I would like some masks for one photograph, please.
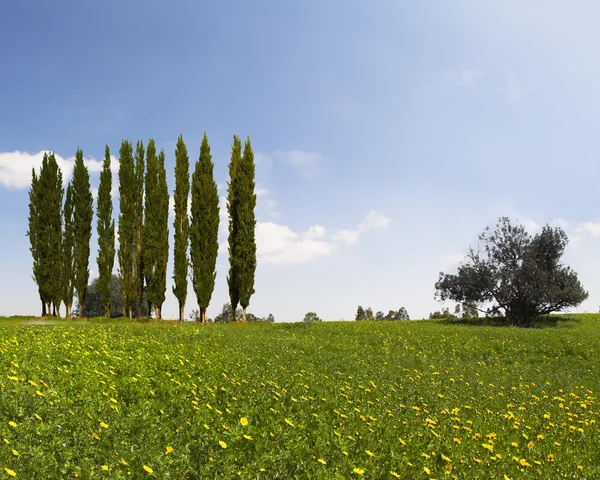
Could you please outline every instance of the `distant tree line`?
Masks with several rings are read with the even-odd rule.
[[[212,319],[208,318],[206,322],[213,323],[227,323],[234,317],[236,321],[243,321],[243,311],[241,307],[236,308],[234,315],[231,303],[224,303],[222,309],[222,311]],[[275,323],[275,318],[271,313],[266,317],[258,317],[250,312],[246,312],[246,318],[247,322],[258,322]],[[201,315],[199,310],[193,310],[189,316],[190,319],[196,321],[202,321]]]
[[[398,311],[390,310],[385,314],[381,311],[377,311],[374,316],[372,309],[370,307],[365,310],[362,306],[358,306],[355,318],[355,320],[359,321],[364,320],[410,320],[407,310],[402,306]]]
[[[93,214],[93,201],[88,170],[84,162],[82,150],[78,148],[75,157],[73,177],[64,191],[62,174],[54,153],[45,153],[39,173],[33,168],[30,192],[28,232],[33,262],[33,277],[37,285],[43,314],[60,316],[60,305],[65,303],[66,317],[70,317],[75,293],[79,302],[75,312],[81,317],[94,313],[109,317],[119,315],[139,318],[152,314],[159,320],[166,295],[167,266],[169,255],[169,192],[166,177],[164,150],[157,153],[154,140],[150,139],[146,146],[139,140],[135,147],[127,140],[123,140],[119,152],[119,213],[117,226],[113,218],[111,158],[110,149],[106,145],[97,198],[98,268],[99,276],[89,285],[89,261]],[[173,292],[178,301],[180,322],[184,318],[189,268],[199,307],[199,320],[207,324],[206,312],[215,286],[219,220],[219,200],[208,139],[205,133],[190,184],[189,157],[182,136],[178,139],[175,156],[174,276]],[[230,319],[237,320],[235,313],[238,303],[242,308],[240,319],[244,322],[254,320],[246,311],[253,293],[256,263],[255,216],[256,197],[254,156],[249,137],[242,152],[240,137],[234,135],[229,172],[227,207],[229,215],[229,273],[227,279],[232,308]],[[113,275],[115,252],[119,261],[118,276]],[[191,207],[188,211],[188,198],[191,190]],[[115,246],[115,227],[118,239],[118,250]]]

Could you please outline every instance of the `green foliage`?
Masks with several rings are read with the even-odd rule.
[[[307,312],[304,317],[303,322],[320,322],[322,321],[315,312]]]
[[[78,302],[73,312],[78,314],[81,312],[83,317],[88,318],[102,317],[107,318],[116,318],[121,317],[123,309],[123,302],[120,290],[121,284],[119,277],[115,275],[111,275],[109,282],[109,289],[110,301],[113,308],[109,317],[104,316],[105,308],[105,301],[102,293],[100,290],[100,279],[96,278],[88,286],[83,310]],[[141,316],[145,318],[150,317],[152,312],[149,311],[146,295],[144,293],[144,297],[142,304]],[[138,316],[137,304],[132,304],[132,316]]]
[[[441,301],[450,300],[466,303],[472,306],[491,303],[490,312],[495,313],[502,311],[509,322],[522,326],[529,325],[536,317],[579,305],[589,296],[580,283],[575,272],[560,263],[561,258],[568,241],[566,234],[559,228],[552,228],[546,225],[541,232],[532,237],[526,232],[524,226],[512,226],[508,217],[500,218],[495,231],[491,233],[489,226],[480,237],[480,245],[477,251],[471,248],[465,262],[460,266],[456,275],[441,273],[436,286],[436,295]]]
[[[114,238],[115,225],[112,215],[113,208],[112,201],[112,180],[110,150],[108,146],[105,147],[105,156],[102,170],[100,174],[100,181],[98,191],[97,212],[98,254],[97,263],[99,275],[97,286],[98,290],[102,296],[104,308],[104,317],[111,317],[111,296],[111,281],[114,262],[115,249]]]
[[[2,435],[8,442],[0,451],[0,466],[16,472],[18,478],[257,478],[262,479],[323,478],[482,478],[511,479],[600,478],[597,439],[600,433],[597,399],[600,388],[600,315],[578,316],[556,328],[520,329],[451,325],[435,322],[324,322],[320,324],[231,325],[161,324],[127,324],[13,327],[9,320],[0,322],[0,395]]]
[[[238,237],[239,227],[239,182],[237,178],[239,173],[242,154],[241,147],[241,142],[238,136],[234,134],[229,167],[229,175],[227,203],[227,209],[229,218],[228,233],[229,271],[227,279],[230,301],[234,311],[236,310],[240,300],[239,283],[239,269],[236,246]]]
[[[241,152],[241,142],[238,137],[234,135],[231,159],[229,168],[230,178],[228,193],[228,211],[230,219],[229,230],[229,249],[230,269],[228,280],[231,301],[234,306],[239,302],[243,309],[243,321],[246,321],[245,312],[254,291],[254,281],[256,265],[255,216],[256,196],[254,192],[255,186],[255,170],[254,157],[249,136],[245,141],[243,156]]]
[[[74,218],[74,285],[80,302],[84,303],[89,277],[89,268],[90,242],[92,230],[93,210],[93,200],[90,187],[90,179],[88,170],[84,163],[83,156],[83,152],[78,148],[76,153],[74,166],[72,183],[74,204],[73,214]]]
[[[75,268],[75,229],[73,188],[71,183],[67,188],[63,212],[64,227],[62,237],[62,253],[61,264],[62,286],[62,299],[65,304],[66,310],[65,316],[69,319],[71,308],[73,303]]]
[[[161,319],[161,308],[165,300],[166,282],[166,272],[168,257],[168,219],[169,197],[164,161],[164,154],[162,150],[157,158],[155,151],[154,141],[150,139],[148,146],[147,157],[145,209],[142,239],[143,246],[142,253],[143,276],[146,283],[146,291],[148,300],[155,310],[156,319]]]
[[[188,197],[190,188],[189,167],[189,159],[186,144],[184,143],[182,135],[180,135],[177,143],[175,155],[175,180],[176,184],[174,194],[174,203],[175,217],[173,226],[174,228],[174,265],[173,276],[174,284],[172,288],[173,293],[178,300],[179,308],[179,321],[184,321],[184,309],[187,297],[188,275],[188,266],[189,262],[188,255],[189,230],[188,209]]]
[[[356,315],[354,320],[376,320],[380,321],[385,320],[410,320],[407,310],[402,306],[398,311],[390,310],[384,315],[382,311],[378,311],[374,316],[371,308],[370,307],[365,311],[362,306],[358,306]]]
[[[32,181],[29,193],[29,205],[28,228],[27,234],[30,242],[30,249],[33,261],[33,278],[38,287],[38,291],[42,305],[42,316],[46,316],[46,305],[48,301],[44,296],[44,292],[42,286],[41,257],[42,246],[41,225],[40,217],[41,211],[41,194],[39,186],[39,180],[34,168],[32,171]]]
[[[134,241],[132,279],[133,289],[133,298],[138,306],[138,312],[141,312],[141,303],[143,298],[144,284],[144,269],[143,262],[144,256],[142,250],[142,237],[144,206],[144,175],[145,171],[144,158],[144,146],[142,141],[138,140],[136,147],[135,158],[134,182],[131,186],[133,194],[133,206],[135,214],[134,223]]]
[[[254,291],[254,284],[256,265],[256,250],[255,229],[256,225],[255,212],[256,203],[255,184],[255,171],[254,156],[249,136],[245,142],[243,155],[240,164],[240,173],[237,178],[239,187],[237,191],[238,197],[238,234],[236,244],[236,257],[238,264],[238,279],[239,300],[244,312],[250,303],[250,299]]]
[[[133,270],[134,260],[134,246],[136,222],[136,214],[134,190],[132,186],[136,185],[132,146],[129,141],[123,140],[120,148],[119,173],[120,213],[118,227],[119,247],[118,251],[119,269],[119,274],[121,281],[121,292],[123,308],[123,316],[131,315],[131,307],[134,296]]]
[[[195,170],[192,176],[191,221],[189,232],[190,236],[190,248],[193,286],[200,309],[202,319],[206,324],[206,311],[208,307],[214,290],[216,275],[216,261],[218,253],[219,203],[217,186],[213,174],[214,168],[210,148],[206,134],[204,135],[200,149],[199,159],[195,166]]]
[[[30,200],[28,234],[30,241],[33,263],[34,279],[38,286],[38,291],[43,305],[42,314],[50,313],[49,308],[50,304],[59,307],[63,297],[61,264],[62,250],[62,209],[63,197],[62,174],[56,160],[54,153],[45,153],[42,161],[39,176],[32,172],[32,186],[29,193]]]

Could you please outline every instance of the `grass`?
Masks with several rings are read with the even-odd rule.
[[[546,328],[521,329],[474,323],[466,325],[443,321],[250,325],[142,324],[119,321],[60,322],[55,326],[30,325],[23,319],[0,319],[0,473],[19,478],[257,478],[373,478],[498,478],[600,478],[596,397],[600,387],[600,315],[573,315]]]

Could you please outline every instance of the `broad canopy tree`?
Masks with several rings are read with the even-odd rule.
[[[513,226],[508,218],[502,217],[493,232],[489,227],[480,235],[477,251],[471,247],[464,262],[459,266],[457,274],[446,274],[441,272],[435,286],[437,298],[442,301],[451,300],[475,306],[483,311],[481,307],[492,304],[487,310],[491,314],[502,313],[508,322],[520,326],[529,325],[535,317],[577,306],[588,297],[576,274],[570,267],[563,265],[560,261],[569,239],[563,230],[546,225],[541,232],[532,237],[522,225]]]

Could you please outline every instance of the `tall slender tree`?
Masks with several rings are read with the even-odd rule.
[[[123,140],[120,150],[119,179],[120,205],[120,211],[118,228],[119,244],[118,256],[119,262],[119,274],[122,286],[121,291],[123,302],[123,317],[128,316],[131,320],[132,312],[131,306],[133,299],[134,292],[133,277],[134,253],[134,245],[136,222],[136,213],[133,189],[136,183],[132,146],[129,141]]]
[[[38,287],[38,291],[42,307],[41,315],[46,317],[46,308],[47,300],[44,295],[44,291],[42,283],[41,262],[41,245],[42,237],[40,233],[41,229],[41,223],[40,219],[41,211],[41,199],[39,179],[35,172],[35,168],[32,168],[32,180],[31,187],[29,191],[29,207],[28,228],[27,235],[30,241],[30,249],[33,260],[33,278]],[[47,163],[47,156],[44,154],[43,165]]]
[[[228,183],[227,209],[229,214],[228,241],[229,260],[230,266],[227,281],[229,290],[230,302],[232,306],[232,321],[236,321],[235,314],[240,298],[238,281],[239,263],[237,256],[238,251],[236,247],[238,239],[239,223],[238,214],[238,202],[239,204],[238,191],[239,187],[237,177],[239,173],[241,158],[241,142],[238,136],[234,134],[229,167],[229,173],[230,179]]]
[[[73,211],[74,221],[74,284],[80,304],[84,304],[89,277],[89,268],[90,242],[92,230],[93,210],[93,200],[90,187],[90,179],[88,170],[84,163],[83,156],[83,152],[78,148],[76,153],[72,181],[74,207]],[[80,310],[80,317],[84,316],[82,310]]]
[[[256,225],[255,210],[256,205],[255,182],[255,168],[254,157],[250,137],[247,137],[244,146],[244,150],[237,179],[239,188],[237,189],[238,201],[238,233],[236,248],[236,254],[238,265],[238,282],[239,300],[242,307],[242,321],[246,324],[246,310],[249,305],[251,296],[255,293],[254,286],[256,263],[256,252],[255,229]]]
[[[73,303],[74,287],[75,265],[75,233],[74,210],[74,200],[72,183],[70,183],[67,188],[63,211],[63,215],[64,225],[62,237],[62,254],[61,263],[62,285],[62,299],[65,304],[66,314],[66,318],[70,318],[71,307]]]
[[[30,191],[30,213],[28,234],[30,238],[33,261],[34,278],[38,286],[39,295],[43,305],[42,314],[50,313],[50,305],[52,307],[54,314],[58,314],[58,308],[62,300],[62,276],[61,272],[62,242],[62,207],[63,197],[62,174],[56,160],[54,153],[45,153],[40,170],[39,177],[32,173],[32,187]]]
[[[157,157],[154,142],[151,138],[148,144],[145,183],[146,187],[143,232],[143,246],[142,250],[143,256],[144,277],[146,284],[146,296],[150,304],[154,307],[155,319],[161,320],[161,309],[165,299],[166,283],[166,270],[168,258],[168,218],[169,198],[168,187],[166,181],[166,173],[164,165],[165,159],[163,150]]]
[[[192,179],[191,221],[190,230],[190,245],[193,279],[193,284],[201,314],[202,323],[207,323],[206,311],[208,307],[214,290],[216,275],[216,261],[218,253],[219,201],[217,186],[213,174],[214,167],[206,133],[204,135],[200,149],[199,159],[196,163]]]
[[[141,319],[144,284],[143,272],[142,235],[143,222],[144,200],[144,175],[145,171],[144,158],[144,148],[142,140],[138,140],[136,147],[135,158],[135,181],[131,187],[133,190],[133,200],[135,213],[134,232],[134,241],[135,245],[134,254],[133,279],[134,299],[137,305],[138,319]]]
[[[111,283],[115,252],[115,223],[112,217],[113,206],[111,193],[112,189],[112,179],[110,150],[107,144],[105,148],[105,156],[102,170],[100,174],[100,181],[98,190],[97,211],[97,223],[98,243],[99,247],[97,261],[99,275],[96,287],[100,294],[104,305],[104,316],[110,319],[111,299]]]
[[[179,321],[182,322],[184,318],[184,311],[187,295],[188,277],[188,244],[189,240],[188,197],[190,188],[189,167],[189,159],[186,144],[184,143],[182,135],[180,135],[177,143],[175,155],[175,176],[174,207],[175,211],[174,228],[174,270],[173,274],[174,284],[172,288],[173,293],[178,300],[179,310]]]

